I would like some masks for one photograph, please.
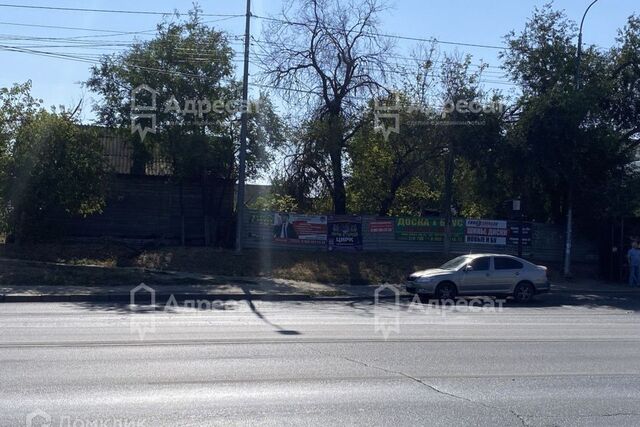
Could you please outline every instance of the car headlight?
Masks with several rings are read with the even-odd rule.
[[[433,277],[419,277],[417,280],[418,283],[420,283],[424,284],[429,283],[433,281]]]

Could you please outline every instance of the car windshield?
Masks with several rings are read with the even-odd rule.
[[[447,262],[440,267],[441,269],[450,270],[456,270],[460,268],[460,267],[468,262],[469,258],[468,256],[459,256]]]

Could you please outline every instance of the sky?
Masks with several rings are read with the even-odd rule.
[[[87,103],[82,118],[89,122],[94,118],[90,108],[94,96],[80,85],[88,78],[90,63],[11,51],[7,51],[6,47],[19,47],[76,56],[82,55],[92,61],[97,60],[98,55],[113,52],[135,38],[152,38],[152,31],[163,15],[150,15],[29,9],[10,7],[6,5],[22,5],[163,12],[186,11],[191,7],[192,1],[111,0],[75,1],[70,0],[48,1],[11,1],[4,3],[0,0],[0,88],[30,79],[33,83],[33,95],[44,100],[44,105],[76,105],[83,97]],[[548,0],[532,1],[519,0],[470,1],[390,0],[391,9],[380,16],[382,23],[381,32],[403,36],[473,44],[502,45],[504,35],[511,30],[520,31],[535,6],[542,6]],[[590,11],[585,23],[584,43],[605,47],[612,46],[618,30],[632,13],[640,13],[640,3],[636,0],[599,0]],[[498,49],[438,44],[441,52],[471,53],[474,63],[485,62],[491,66],[484,76],[488,88],[500,89],[508,93],[513,89],[499,68]],[[246,5],[245,0],[200,0],[203,13],[243,15]],[[205,21],[233,36],[242,36],[244,29],[244,17],[206,17]],[[53,38],[82,36],[85,40],[104,41],[103,46],[87,48],[70,47],[62,41],[18,39],[24,36]],[[556,0],[555,8],[564,9],[569,17],[578,21],[591,0]],[[252,13],[261,16],[275,16],[282,7],[282,0],[252,0]],[[416,45],[415,41],[396,40],[398,55],[408,55]],[[234,38],[232,43],[237,52],[236,63],[239,76],[242,62],[242,41]],[[262,22],[256,19],[252,21],[254,37],[260,37]],[[25,25],[40,25],[84,28],[80,30],[34,27]],[[145,34],[118,36],[117,31],[130,32],[151,31]],[[106,44],[118,44],[121,46],[104,46]],[[40,47],[44,45],[68,47]],[[258,71],[252,67],[251,75]]]

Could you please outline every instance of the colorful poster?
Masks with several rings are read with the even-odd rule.
[[[369,233],[390,233],[394,231],[394,221],[391,219],[377,219],[369,222]]]
[[[276,213],[273,217],[273,235],[274,241],[279,242],[299,244],[322,245],[326,244],[327,236],[327,216],[321,216],[303,215],[288,213]]]
[[[503,220],[491,220],[467,219],[465,222],[465,242],[472,244],[483,244],[506,245],[508,234],[507,221]]]
[[[440,242],[444,242],[445,219],[437,217],[400,217],[396,219],[395,236],[397,240]],[[460,242],[464,241],[464,220],[459,218],[452,219],[451,242]]]
[[[329,216],[327,226],[327,243],[329,251],[358,251],[362,250],[362,217],[358,216]]]
[[[508,238],[508,245],[519,245],[519,236],[520,226],[518,221],[508,221],[508,227],[509,231]],[[531,246],[532,242],[532,223],[528,222],[522,222],[521,228],[522,232],[522,246]]]

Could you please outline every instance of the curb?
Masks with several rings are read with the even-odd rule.
[[[201,299],[212,301],[216,300],[223,301],[279,301],[331,301],[335,302],[348,301],[370,301],[375,299],[373,295],[353,295],[329,296],[302,294],[243,294],[182,293],[170,294],[158,292],[155,298],[157,303],[167,303],[172,294],[177,301],[197,300]],[[0,303],[58,302],[116,303],[130,303],[130,293],[113,293],[109,294],[41,294],[34,295],[24,294],[0,294]],[[555,290],[543,295],[562,294],[578,294],[582,295],[597,294],[629,296],[636,295],[640,297],[640,293],[635,291],[599,290],[580,289],[572,290],[562,289],[564,290]],[[394,299],[396,295],[380,295],[379,299],[389,300]],[[402,293],[399,299],[410,300],[413,296],[409,294]]]
[[[640,291],[636,290],[628,289],[615,290],[607,289],[572,289],[568,288],[562,289],[553,289],[553,287],[549,293],[555,293],[570,294],[574,293],[579,294],[605,294],[640,295]]]
[[[264,301],[332,301],[336,302],[345,301],[359,301],[374,300],[374,296],[360,296],[356,295],[334,296],[318,296],[303,294],[291,294],[279,295],[259,294],[245,295],[247,294],[167,294],[157,293],[155,299],[158,304],[167,303],[171,295],[173,295],[177,301],[194,300],[203,299],[209,301],[217,300],[222,301],[228,301],[232,300],[239,301],[251,301],[255,300]],[[84,302],[107,303],[130,303],[130,293],[125,294],[73,294],[69,295],[53,294],[32,295],[18,294],[0,294],[0,303],[55,302]],[[395,295],[380,295],[379,299],[395,299]],[[401,296],[401,298],[406,298],[406,296]]]

